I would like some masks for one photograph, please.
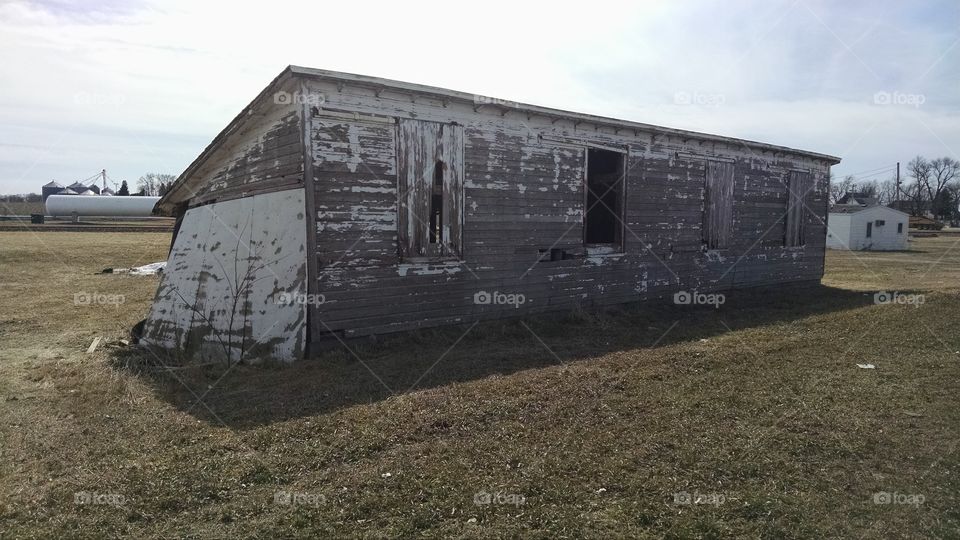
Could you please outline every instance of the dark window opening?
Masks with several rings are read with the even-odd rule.
[[[606,150],[588,149],[586,181],[587,187],[585,225],[585,243],[590,244],[621,244],[622,229],[624,158],[624,154]]]
[[[463,254],[462,240],[464,188],[463,181],[464,145],[463,126],[418,120],[402,119],[398,122],[396,155],[398,204],[397,225],[397,249],[400,260],[414,262],[443,259],[459,259]]]
[[[872,231],[873,223],[869,222],[865,225],[867,225],[866,232],[866,237],[871,239],[872,235]]]
[[[885,220],[876,220],[876,226],[884,226],[885,224]]]
[[[429,243],[434,244],[441,243],[442,236],[441,227],[442,227],[443,197],[444,163],[438,160],[435,165],[431,199],[429,231]]]
[[[902,234],[903,230],[903,223],[898,223],[897,233],[900,234]]]

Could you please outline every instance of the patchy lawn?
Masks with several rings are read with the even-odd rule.
[[[731,291],[720,310],[654,303],[610,310],[428,331],[337,348],[292,366],[163,368],[154,358],[120,344],[130,326],[145,316],[157,278],[96,274],[104,267],[132,266],[164,259],[170,236],[165,234],[0,232],[0,536],[49,538],[66,536],[211,537],[260,536],[651,537],[955,537],[960,535],[958,444],[960,440],[960,331],[960,238],[917,239],[905,253],[830,253],[822,288]],[[93,354],[84,352],[96,335],[105,338]]]

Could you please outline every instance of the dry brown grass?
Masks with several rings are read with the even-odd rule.
[[[357,357],[339,347],[298,365],[164,370],[136,351],[114,345],[144,315],[157,283],[154,278],[94,274],[105,266],[130,266],[164,258],[167,234],[0,233],[0,443],[0,536],[259,536],[658,537],[946,537],[959,535],[957,443],[960,439],[958,337],[960,239],[936,238],[915,241],[912,253],[829,253],[825,288],[732,292],[722,310],[688,309],[661,304],[628,307],[607,313],[538,318],[526,321],[478,325],[451,349],[467,328],[451,328],[350,345]],[[874,290],[924,292],[923,306],[874,305]],[[74,292],[123,293],[126,302],[118,306],[73,306]],[[76,491],[124,496],[122,505],[74,504]],[[877,491],[924,496],[920,505],[874,504]],[[723,496],[723,504],[675,504],[674,495],[682,491]],[[523,504],[474,504],[476,492],[522,495]],[[273,499],[278,491],[301,494],[317,504],[281,505]],[[84,352],[95,334],[109,343],[90,356]],[[876,370],[858,369],[856,363],[874,363]]]
[[[0,201],[0,215],[20,215],[22,216],[37,213],[44,213],[45,209],[43,202],[6,202]]]

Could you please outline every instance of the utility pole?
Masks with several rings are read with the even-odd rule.
[[[900,162],[896,162],[896,190],[895,201],[899,202],[900,190]]]

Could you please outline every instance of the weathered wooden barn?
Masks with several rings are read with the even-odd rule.
[[[705,292],[787,282],[817,282],[823,274],[829,169],[839,158],[785,147],[546,108],[433,87],[315,69],[288,67],[214,139],[157,204],[156,212],[179,218],[168,264],[144,329],[143,341],[187,354],[253,360],[268,357],[289,360],[305,356],[311,343],[336,336],[357,336],[567,309],[577,306],[623,303],[686,292]]]

